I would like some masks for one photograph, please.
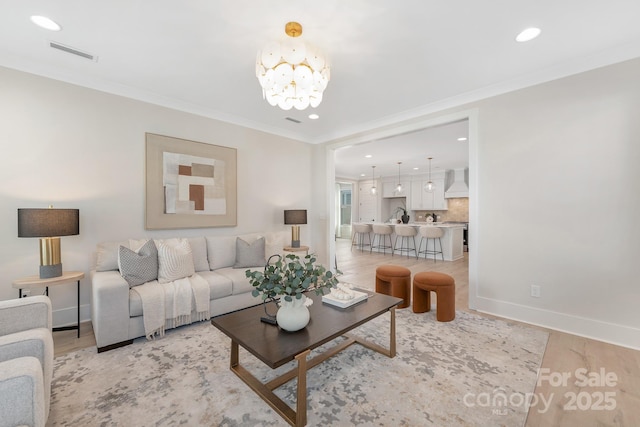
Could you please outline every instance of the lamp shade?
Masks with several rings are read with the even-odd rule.
[[[18,209],[18,237],[54,237],[74,235],[79,235],[79,209],[61,209],[45,208],[39,209],[25,208],[23,209]]]
[[[287,225],[292,225],[307,224],[307,210],[284,210],[284,223]]]

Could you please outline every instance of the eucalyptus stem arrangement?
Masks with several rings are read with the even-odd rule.
[[[316,257],[312,253],[302,258],[294,254],[288,254],[283,258],[279,255],[272,256],[263,271],[256,271],[246,270],[245,274],[254,288],[251,294],[255,297],[261,296],[263,301],[271,300],[278,296],[282,296],[284,300],[290,302],[294,299],[301,299],[304,292],[315,290],[316,295],[324,295],[325,291],[337,286],[339,271],[335,274],[321,265],[316,263]],[[275,256],[278,261],[270,262]]]

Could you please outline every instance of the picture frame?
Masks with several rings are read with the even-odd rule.
[[[199,228],[216,227],[237,227],[237,149],[151,133],[145,133],[145,169],[146,173],[145,192],[145,229],[151,230],[159,229]]]

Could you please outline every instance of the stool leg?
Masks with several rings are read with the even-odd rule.
[[[404,277],[400,277],[396,278],[391,278],[391,295],[395,297],[404,299],[402,303],[396,307],[398,308],[407,308],[410,304],[410,285],[411,279]]]
[[[405,247],[405,242],[406,244],[407,259],[408,258],[409,258],[410,251],[410,247],[408,245],[409,243],[408,236],[403,236],[403,247]]]
[[[436,263],[437,257],[436,248],[436,244],[435,239],[432,239],[433,243],[433,249],[434,263]]]
[[[455,316],[455,286],[442,287],[436,290],[437,301],[437,305],[436,320],[442,322],[446,322],[454,320]]]
[[[422,289],[414,284],[413,289],[413,313],[422,313],[430,311],[431,305],[430,291]]]
[[[413,250],[416,255],[416,261],[418,258],[418,250],[416,249],[416,245],[415,236],[411,237],[413,238]]]
[[[440,252],[442,261],[444,261],[444,259],[442,247],[441,238],[438,238],[440,246]]]
[[[377,276],[376,275],[375,288],[376,293],[380,293],[388,295],[390,294],[389,289],[389,283],[385,281],[381,278]]]
[[[411,291],[411,277],[382,277],[376,276],[376,292],[403,299],[403,302],[396,307],[400,309],[408,307],[410,305]]]

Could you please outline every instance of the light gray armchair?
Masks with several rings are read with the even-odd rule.
[[[53,363],[52,316],[50,299],[46,296],[35,296],[16,300],[0,301],[0,427],[24,425],[37,427],[44,426],[48,419]]]

